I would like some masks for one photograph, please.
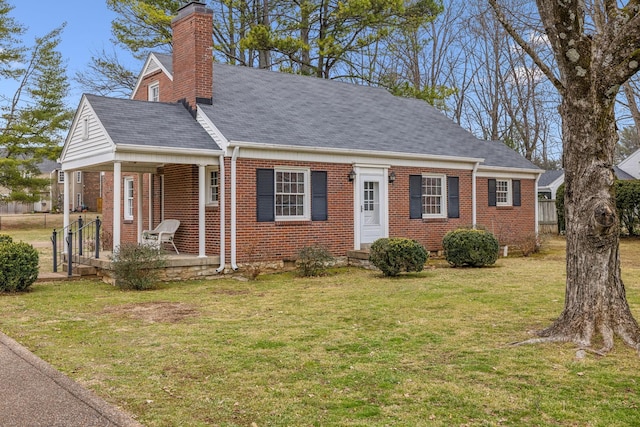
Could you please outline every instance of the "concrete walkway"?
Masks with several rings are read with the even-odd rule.
[[[0,425],[4,427],[10,426],[29,427],[43,426],[52,427],[89,427],[142,426],[127,414],[111,405],[67,377],[39,358],[15,341],[0,332],[0,389],[2,393],[0,400]]]

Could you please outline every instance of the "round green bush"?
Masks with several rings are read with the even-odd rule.
[[[39,259],[38,252],[29,244],[22,242],[17,243],[11,242],[0,243],[0,292],[21,292],[27,290],[36,280],[38,276],[38,267]]]
[[[459,229],[447,233],[444,237],[442,242],[448,263],[455,267],[465,266],[479,267],[493,264],[497,261],[499,250],[499,244],[497,238],[491,233],[485,230],[477,229]]]
[[[382,238],[377,240],[371,245],[369,257],[369,261],[376,267],[382,271],[385,276],[397,276],[401,271],[412,272],[417,272],[422,271],[428,258],[428,253],[421,244],[414,240],[405,238]]]
[[[0,234],[0,244],[5,243],[11,243],[13,242],[13,238],[9,235],[4,234]]]

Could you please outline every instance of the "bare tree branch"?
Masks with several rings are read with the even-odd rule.
[[[542,60],[529,43],[527,43],[513,27],[507,19],[497,3],[497,0],[488,0],[498,19],[505,29],[518,45],[531,57],[534,62],[553,84],[561,93],[564,91],[564,86],[560,80],[555,75],[549,66],[545,63]]]

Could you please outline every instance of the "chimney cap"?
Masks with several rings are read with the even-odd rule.
[[[205,3],[201,1],[195,0],[183,0],[179,3],[181,3],[181,5],[178,10],[179,11],[193,3],[194,4],[202,6],[205,6]]]
[[[176,16],[172,19],[172,23],[181,19],[194,13],[198,13],[213,14],[212,10],[208,8],[204,2],[200,1],[190,0],[192,1],[182,1],[182,6],[178,10]]]

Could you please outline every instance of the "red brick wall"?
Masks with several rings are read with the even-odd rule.
[[[343,256],[353,248],[354,234],[353,203],[353,185],[346,178],[351,168],[351,164],[312,163],[250,159],[240,158],[237,162],[237,208],[237,262],[242,263],[261,260],[273,260],[294,259],[301,248],[315,244],[322,244],[335,256]],[[394,237],[408,237],[416,239],[431,251],[441,250],[442,237],[450,230],[472,224],[472,171],[392,167],[397,179],[389,188],[389,236]],[[273,168],[277,166],[308,167],[313,171],[327,171],[328,190],[328,221],[274,222],[256,222],[256,168]],[[182,223],[176,234],[176,244],[181,252],[198,254],[198,167],[194,165],[167,165],[163,168],[165,187],[165,219],[178,219]],[[488,178],[479,178],[477,185],[477,224],[495,233],[502,243],[513,243],[517,236],[535,233],[535,213],[534,180],[521,180],[522,207],[488,207]],[[460,203],[460,219],[409,219],[409,175],[420,175],[423,171],[459,177]],[[206,207],[206,253],[212,256],[219,255],[220,207]],[[230,196],[230,158],[225,158],[226,226],[226,258],[230,260],[231,215]],[[112,217],[112,174],[107,174],[103,215],[105,230],[111,231]],[[134,221],[122,224],[122,241],[136,242],[138,212],[134,212]],[[160,220],[160,176],[154,175],[154,227]],[[148,226],[148,175],[144,175],[143,191],[143,216],[144,228],[153,228]],[[134,174],[134,188],[137,192],[137,174]]]
[[[518,240],[518,236],[525,236],[535,234],[535,212],[537,201],[537,196],[534,190],[535,184],[535,180],[521,180],[521,206],[503,207],[492,207],[488,206],[488,178],[478,178],[477,183],[477,201],[478,205],[477,220],[477,224],[494,233],[499,240],[501,244],[513,244]]]
[[[392,169],[396,174],[396,181],[389,188],[389,236],[412,238],[418,241],[429,251],[436,251],[441,249],[441,242],[444,235],[450,230],[473,224],[472,211],[472,171],[459,170],[412,168],[401,168],[393,167]],[[426,219],[410,219],[409,210],[409,175],[420,175],[424,173],[444,174],[448,176],[459,176],[459,189],[460,197],[459,204],[460,218]]]
[[[276,165],[271,161],[240,158],[237,163],[237,259],[239,263],[263,260],[295,259],[299,250],[306,246],[321,244],[335,256],[344,256],[348,250],[353,249],[353,183],[347,182],[347,176],[352,166],[348,164],[309,163],[278,161],[277,166],[295,166],[310,167],[310,171],[327,171],[328,204],[328,221],[276,222],[256,222],[256,168],[272,168]]]
[[[157,82],[159,86],[159,92],[160,102],[175,102],[176,100],[173,94],[173,83],[166,74],[159,70],[144,77],[136,92],[133,97],[134,100],[148,101],[148,90],[149,86]]]

